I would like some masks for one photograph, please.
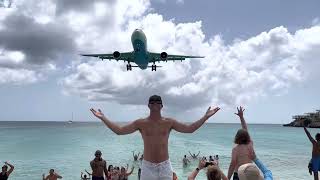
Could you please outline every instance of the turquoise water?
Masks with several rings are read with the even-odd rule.
[[[61,122],[0,122],[0,166],[7,160],[15,166],[15,170],[9,179],[14,180],[40,180],[43,173],[47,174],[49,169],[53,168],[62,176],[67,180],[78,180],[80,176],[80,172],[86,169],[90,170],[89,162],[93,159],[95,150],[100,149],[103,154],[103,158],[107,160],[108,165],[112,164],[115,166],[124,166],[128,163],[138,167],[139,163],[133,163],[132,152],[133,150],[142,152],[143,146],[140,134],[137,132],[131,135],[119,136],[113,133],[101,123],[74,123],[70,124]],[[274,179],[285,180],[291,180],[314,179],[308,173],[307,168],[307,164],[311,156],[311,145],[302,128],[290,128],[279,125],[249,125],[249,129],[254,142],[257,155],[267,166],[271,170],[274,175]],[[230,161],[231,150],[233,146],[232,142],[235,134],[240,125],[238,124],[206,124],[193,134],[183,134],[172,131],[169,141],[169,152],[172,165],[180,180],[181,179],[187,179],[188,174],[196,167],[197,162],[193,161],[189,167],[183,169],[182,162],[182,157],[190,151],[196,153],[201,150],[201,156],[206,156],[218,154],[220,157],[220,166],[226,174]],[[133,174],[128,178],[131,180],[137,180],[137,167]],[[197,179],[205,179],[204,172],[201,171]],[[309,129],[313,136],[319,130],[315,129]]]

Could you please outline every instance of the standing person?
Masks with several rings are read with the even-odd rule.
[[[128,173],[126,169],[123,167],[121,167],[120,175],[119,176],[119,180],[128,180],[128,175],[129,177],[132,173],[134,169],[134,167],[132,167],[130,172]]]
[[[111,121],[105,117],[101,110],[97,111],[91,108],[91,111],[96,117],[103,121],[106,126],[112,130],[115,134],[121,135],[130,134],[138,130],[140,131],[144,144],[144,158],[142,162],[141,180],[155,180],[153,179],[172,180],[173,178],[173,173],[171,164],[169,159],[168,148],[168,140],[170,133],[172,129],[184,133],[192,133],[202,126],[207,120],[217,112],[220,108],[213,108],[212,110],[210,106],[204,116],[197,121],[191,124],[185,124],[178,121],[174,119],[162,117],[161,113],[161,109],[163,108],[161,97],[157,95],[154,95],[149,98],[148,106],[150,110],[150,114],[148,117],[136,120],[122,127]]]
[[[304,127],[304,130],[309,139],[312,144],[312,159],[311,161],[313,174],[314,176],[314,180],[319,180],[318,173],[319,170],[320,172],[320,135],[318,132],[315,136],[315,140],[311,135],[309,131],[308,131],[306,127]]]
[[[143,159],[144,155],[142,154],[139,159],[141,162]]]
[[[183,165],[185,168],[188,164],[189,162],[190,164],[190,161],[186,156],[185,154],[184,156],[183,161]]]
[[[234,143],[237,144],[233,147],[232,151],[232,155],[231,160],[229,167],[228,174],[228,179],[232,179],[231,178],[233,174],[233,180],[239,180],[237,171],[238,171],[239,166],[240,166],[247,163],[251,163],[253,158],[252,156],[253,148],[253,143],[248,132],[247,125],[244,118],[243,113],[245,109],[243,109],[240,105],[240,108],[237,108],[238,112],[234,114],[236,114],[240,118],[242,129],[239,129],[235,137]]]
[[[50,169],[49,174],[49,175],[45,177],[45,174],[43,174],[43,180],[52,180],[63,179],[61,178],[63,177],[58,174],[54,172],[54,169]]]
[[[209,161],[214,161],[214,159],[210,154],[209,159]]]
[[[106,177],[108,176],[107,165],[106,161],[101,157],[102,155],[101,151],[99,150],[98,149],[95,153],[95,157],[90,163],[90,164],[92,171],[92,180],[104,180],[104,173]]]
[[[232,162],[236,164],[240,164],[237,170],[237,173],[235,173],[233,178],[235,179],[244,180],[273,180],[273,176],[271,171],[263,164],[261,160],[258,159],[255,153],[253,146],[253,142],[249,135],[250,141],[249,145],[250,144],[246,150],[240,149],[244,147],[246,146],[244,144],[242,147],[238,147],[242,145],[237,145],[238,149],[236,149],[235,157],[234,155],[232,158],[233,160],[236,159],[236,162]],[[238,113],[234,113],[239,116],[241,121],[242,127],[244,129],[249,133],[247,127],[247,125],[244,119],[243,114],[244,109],[241,106],[239,110],[238,108]],[[237,155],[242,156],[243,156],[242,159],[237,157]],[[260,169],[263,174],[263,178],[261,175],[259,169]],[[249,137],[244,136],[244,140]],[[249,163],[243,163],[244,161],[245,160]],[[218,156],[215,158],[218,159]],[[255,164],[251,163],[254,162]],[[230,172],[229,170],[228,175]]]
[[[138,173],[138,180],[140,180],[141,176],[141,168],[139,166]]]
[[[0,176],[0,180],[7,180],[10,175],[13,171],[14,170],[14,166],[9,163],[6,161],[4,166],[2,166],[2,170]],[[10,167],[9,172],[8,170],[8,166]]]
[[[113,172],[113,165],[109,165],[107,170],[108,172],[108,176],[107,174],[106,180],[111,180]]]

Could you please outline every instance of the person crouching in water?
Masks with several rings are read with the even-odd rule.
[[[320,133],[317,133],[315,137],[316,139],[316,140],[312,137],[309,131],[304,126],[304,130],[309,139],[312,144],[313,148],[312,149],[312,169],[314,177],[314,180],[319,180],[318,173],[319,170],[320,172]]]
[[[254,150],[253,147],[253,143],[248,132],[247,126],[243,116],[244,109],[240,106],[241,107],[236,109],[239,111],[235,113],[240,119],[242,127],[242,129],[239,129],[235,137],[234,143],[236,144],[232,150],[232,156],[228,172],[228,179],[231,179],[233,173],[233,180],[239,180],[237,171],[240,166],[247,163],[252,163],[252,159],[253,159],[252,155]]]

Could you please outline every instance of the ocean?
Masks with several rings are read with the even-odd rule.
[[[99,148],[102,152],[102,157],[107,160],[107,165],[122,166],[128,165],[136,167],[133,174],[129,176],[129,180],[137,180],[137,172],[140,162],[133,162],[132,151],[139,152],[143,152],[143,143],[139,132],[128,135],[119,136],[115,134],[110,130],[101,122],[74,122],[70,124],[66,122],[0,122],[0,165],[4,165],[4,161],[8,161],[15,166],[15,170],[8,179],[13,180],[37,180],[42,179],[42,173],[48,174],[48,170],[52,168],[66,180],[76,180],[80,179],[80,172],[85,169],[90,170],[89,162],[94,158],[94,152]],[[282,127],[281,125],[261,125],[249,124],[248,127],[253,140],[256,153],[260,160],[272,171],[275,180],[306,180],[314,178],[308,172],[307,166],[310,159],[312,146],[304,132],[303,128]],[[182,159],[184,155],[188,155],[188,150],[192,153],[196,153],[200,150],[200,156],[219,155],[220,159],[220,168],[227,174],[233,145],[233,141],[236,131],[241,127],[240,124],[205,124],[193,134],[184,134],[172,131],[169,140],[169,152],[170,158],[174,171],[177,173],[179,180],[186,179],[192,170],[196,168],[198,162],[191,160],[191,164],[185,169],[182,164]],[[205,179],[205,172],[201,171],[196,179],[200,180]],[[313,137],[319,130],[317,129],[309,129]]]

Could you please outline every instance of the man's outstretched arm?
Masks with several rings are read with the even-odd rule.
[[[196,156],[197,158],[199,156],[200,152],[200,150]]]
[[[121,135],[130,134],[138,130],[137,123],[137,121],[134,121],[126,125],[121,127],[115,123],[111,122],[108,118],[106,118],[100,109],[97,111],[92,108],[89,110],[98,118],[102,121],[103,121],[105,125],[115,133],[118,135]]]
[[[310,141],[310,142],[314,144],[315,143],[316,143],[315,139],[311,136],[310,132],[308,131],[306,127],[304,127],[304,130]]]
[[[192,133],[201,127],[204,123],[206,121],[218,111],[221,108],[217,107],[213,109],[212,110],[210,106],[207,111],[203,117],[197,121],[191,124],[186,124],[179,122],[175,120],[172,120],[172,129],[173,129],[179,132],[184,133]]]

